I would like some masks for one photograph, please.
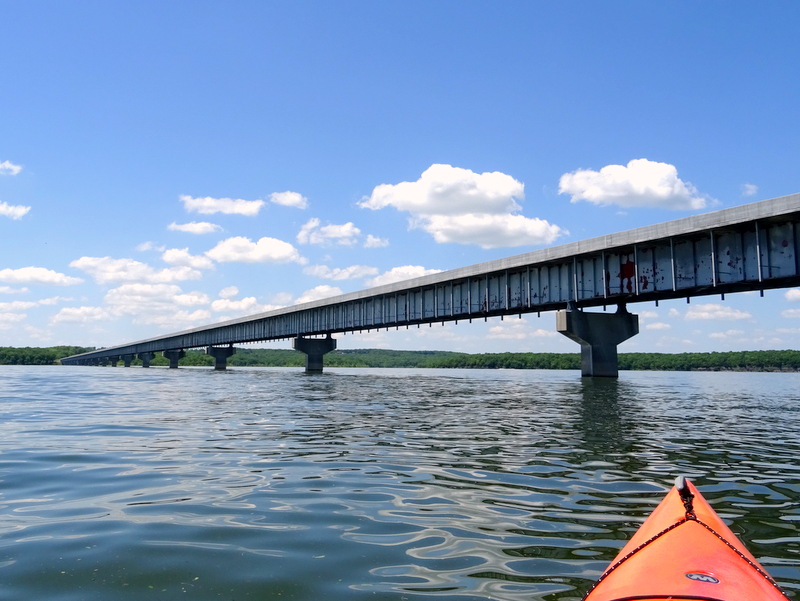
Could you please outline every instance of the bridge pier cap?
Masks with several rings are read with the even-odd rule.
[[[215,371],[224,371],[227,367],[227,359],[235,353],[235,348],[232,345],[224,347],[217,347],[211,346],[207,347],[206,353],[215,358],[215,365],[214,367]]]
[[[293,348],[306,354],[306,373],[323,373],[323,356],[328,353],[336,349],[337,343],[329,333],[326,338],[322,339],[314,338],[305,338],[301,336],[294,338],[293,343]]]
[[[590,313],[578,309],[574,303],[569,303],[567,309],[558,311],[557,316],[557,331],[577,342],[581,345],[581,369],[583,377],[618,377],[618,356],[617,345],[639,333],[638,315],[629,313],[624,303],[618,305],[617,313]]]

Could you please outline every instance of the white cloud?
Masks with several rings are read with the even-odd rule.
[[[247,297],[240,300],[224,299],[217,299],[211,303],[212,310],[216,312],[227,312],[242,315],[248,315],[263,312],[269,310],[265,306],[258,303],[255,297]]]
[[[80,306],[82,307],[66,307],[62,309],[50,319],[50,324],[67,323],[89,323],[108,320],[112,317],[111,313],[102,307]]]
[[[685,314],[685,318],[689,320],[738,320],[749,319],[753,316],[751,314],[731,307],[719,304],[701,304],[691,306]]]
[[[730,329],[724,332],[718,332],[709,334],[709,337],[713,339],[723,340],[736,339],[740,338],[746,333],[742,330]]]
[[[26,318],[26,314],[12,313],[0,313],[0,330],[5,329],[9,329],[15,324],[22,321]]]
[[[326,285],[320,285],[306,291],[297,298],[294,302],[295,305],[327,298],[343,294],[340,288]]]
[[[182,249],[167,249],[162,255],[162,260],[169,264],[188,267],[196,269],[211,269],[214,265],[212,260],[205,256],[196,256],[189,253],[188,248]]]
[[[360,207],[374,210],[391,207],[411,213],[410,227],[422,229],[432,235],[437,242],[444,243],[477,244],[484,248],[490,248],[551,243],[564,232],[561,228],[540,219],[532,219],[516,214],[521,208],[517,201],[524,199],[524,185],[510,176],[499,172],[476,173],[470,170],[443,164],[434,164],[423,173],[417,181],[394,184],[383,184],[375,187],[370,197],[359,203]]]
[[[16,175],[20,173],[22,169],[22,166],[14,164],[7,160],[0,162],[0,174],[5,175]]]
[[[20,294],[26,293],[30,290],[26,287],[20,288],[14,288],[7,286],[0,286],[0,294]]]
[[[293,262],[304,264],[308,261],[301,256],[294,246],[286,242],[274,238],[264,237],[255,242],[245,237],[232,237],[220,242],[212,249],[204,253],[216,262],[243,262],[250,263],[265,262],[284,263]]]
[[[308,205],[308,199],[296,192],[288,191],[270,194],[270,201],[275,204],[302,209],[306,209]]]
[[[238,287],[234,286],[229,286],[219,291],[219,297],[223,299],[230,299],[236,297],[239,293]]]
[[[508,214],[502,215],[467,214],[463,215],[434,215],[426,216],[421,220],[420,227],[432,235],[438,243],[476,244],[485,249],[546,243],[552,243],[562,232],[561,228],[540,219]]]
[[[524,340],[532,338],[555,338],[560,335],[555,330],[534,329],[530,329],[530,325],[526,319],[510,319],[502,321],[500,324],[490,327],[486,336],[488,339],[503,340]]]
[[[66,275],[49,269],[38,267],[26,267],[17,269],[4,269],[0,270],[0,281],[13,284],[41,284],[58,285],[62,286],[79,284],[84,280]]]
[[[140,252],[154,251],[161,252],[166,251],[166,246],[158,245],[151,241],[146,241],[136,246],[136,250]]]
[[[19,220],[31,210],[32,207],[20,205],[10,205],[5,202],[0,201],[0,215],[11,218],[13,220]]]
[[[378,269],[374,267],[359,265],[355,265],[344,268],[333,268],[323,265],[306,266],[303,270],[306,274],[326,279],[335,280],[346,280],[377,275]]]
[[[105,297],[105,302],[111,315],[116,316],[132,316],[135,323],[156,325],[171,329],[207,322],[211,320],[211,313],[206,309],[198,309],[192,312],[180,308],[206,304],[209,299],[203,292],[183,293],[180,287],[174,284],[160,283],[129,283],[108,291]]]
[[[37,306],[38,303],[31,301],[14,301],[10,302],[0,302],[0,311],[6,312],[23,311]]]
[[[376,248],[385,247],[389,245],[388,239],[378,237],[368,234],[364,242],[363,246],[366,248]]]
[[[785,318],[792,319],[800,318],[800,309],[789,309],[781,312],[781,316]]]
[[[384,285],[424,276],[441,272],[443,270],[435,269],[427,269],[421,266],[406,265],[395,267],[372,279],[367,282],[367,286],[372,287]]]
[[[602,206],[614,205],[622,207],[655,207],[680,210],[692,210],[705,208],[714,201],[700,194],[691,183],[682,181],[678,176],[676,167],[670,164],[657,162],[642,158],[632,160],[626,165],[608,165],[598,171],[580,169],[574,172],[562,175],[559,182],[559,194],[570,194],[573,203],[583,200]]]
[[[669,324],[661,322],[653,322],[655,323],[646,324],[645,327],[646,330],[660,331],[670,329],[671,327]]]
[[[256,216],[265,203],[261,200],[248,200],[224,198],[200,197],[193,197],[186,195],[181,195],[179,198],[184,204],[185,209],[190,212],[197,212],[203,214],[213,214],[217,213],[230,214],[236,214],[246,216]]]
[[[177,231],[199,235],[217,232],[223,229],[219,225],[207,222],[191,222],[183,224],[179,224],[172,222],[167,228],[172,231]]]
[[[114,259],[110,257],[83,257],[71,262],[70,266],[85,271],[100,284],[120,282],[135,282],[166,283],[187,280],[198,279],[202,276],[201,272],[186,266],[180,266],[158,270],[144,263],[131,259]]]
[[[757,194],[759,189],[757,185],[746,183],[741,186],[742,194],[744,196],[753,196]]]
[[[784,296],[787,301],[793,302],[800,301],[800,289],[796,288],[792,288],[785,291]]]
[[[302,226],[301,230],[297,235],[297,241],[301,244],[317,244],[321,245],[330,244],[335,244],[349,246],[356,244],[361,232],[352,222],[339,225],[330,224],[332,225],[321,226],[319,218],[312,218]]]

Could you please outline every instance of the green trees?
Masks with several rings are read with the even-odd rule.
[[[488,353],[474,354],[440,351],[402,351],[379,349],[335,350],[325,356],[325,365],[329,367],[442,368],[507,369],[580,369],[580,353]],[[699,353],[620,353],[619,366],[620,370],[705,371],[800,371],[800,350],[770,350]],[[45,348],[25,347],[0,347],[0,365],[56,365],[60,358],[90,351],[96,349],[73,346],[58,346]],[[227,361],[230,366],[302,367],[305,363],[304,354],[288,349],[240,349]],[[180,364],[186,366],[212,366],[214,359],[201,350],[189,350]],[[158,352],[151,365],[156,366],[168,365],[168,361]],[[140,365],[142,361],[134,360],[133,365]]]

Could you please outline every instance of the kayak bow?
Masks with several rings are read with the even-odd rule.
[[[679,476],[674,487],[641,526],[586,595],[583,601],[789,601],[780,588],[691,483]]]

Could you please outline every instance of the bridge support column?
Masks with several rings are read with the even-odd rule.
[[[206,353],[214,357],[215,361],[215,370],[220,371],[226,370],[227,366],[227,358],[235,354],[235,350],[231,344],[227,347],[217,347],[211,346],[207,347]]]
[[[557,312],[557,331],[563,334],[581,345],[582,377],[618,377],[618,360],[617,345],[639,333],[638,315],[629,313],[624,304],[620,304],[616,313],[588,313],[578,309],[574,305]]]
[[[174,369],[178,368],[179,360],[185,356],[185,351],[181,349],[173,349],[164,351],[162,352],[163,356],[169,360],[169,368]]]
[[[155,353],[151,352],[144,352],[138,354],[138,358],[142,361],[142,368],[150,368],[151,362],[155,357]]]
[[[336,340],[329,334],[325,339],[321,339],[297,337],[293,340],[293,348],[296,350],[306,354],[306,373],[321,373],[323,370],[323,355],[336,349],[337,345]]]
[[[108,360],[108,365],[111,367],[116,367],[120,359],[119,356],[110,356],[106,359]]]
[[[130,367],[132,362],[135,357],[135,355],[131,354],[126,354],[121,356],[121,359],[123,363],[124,367]]]

